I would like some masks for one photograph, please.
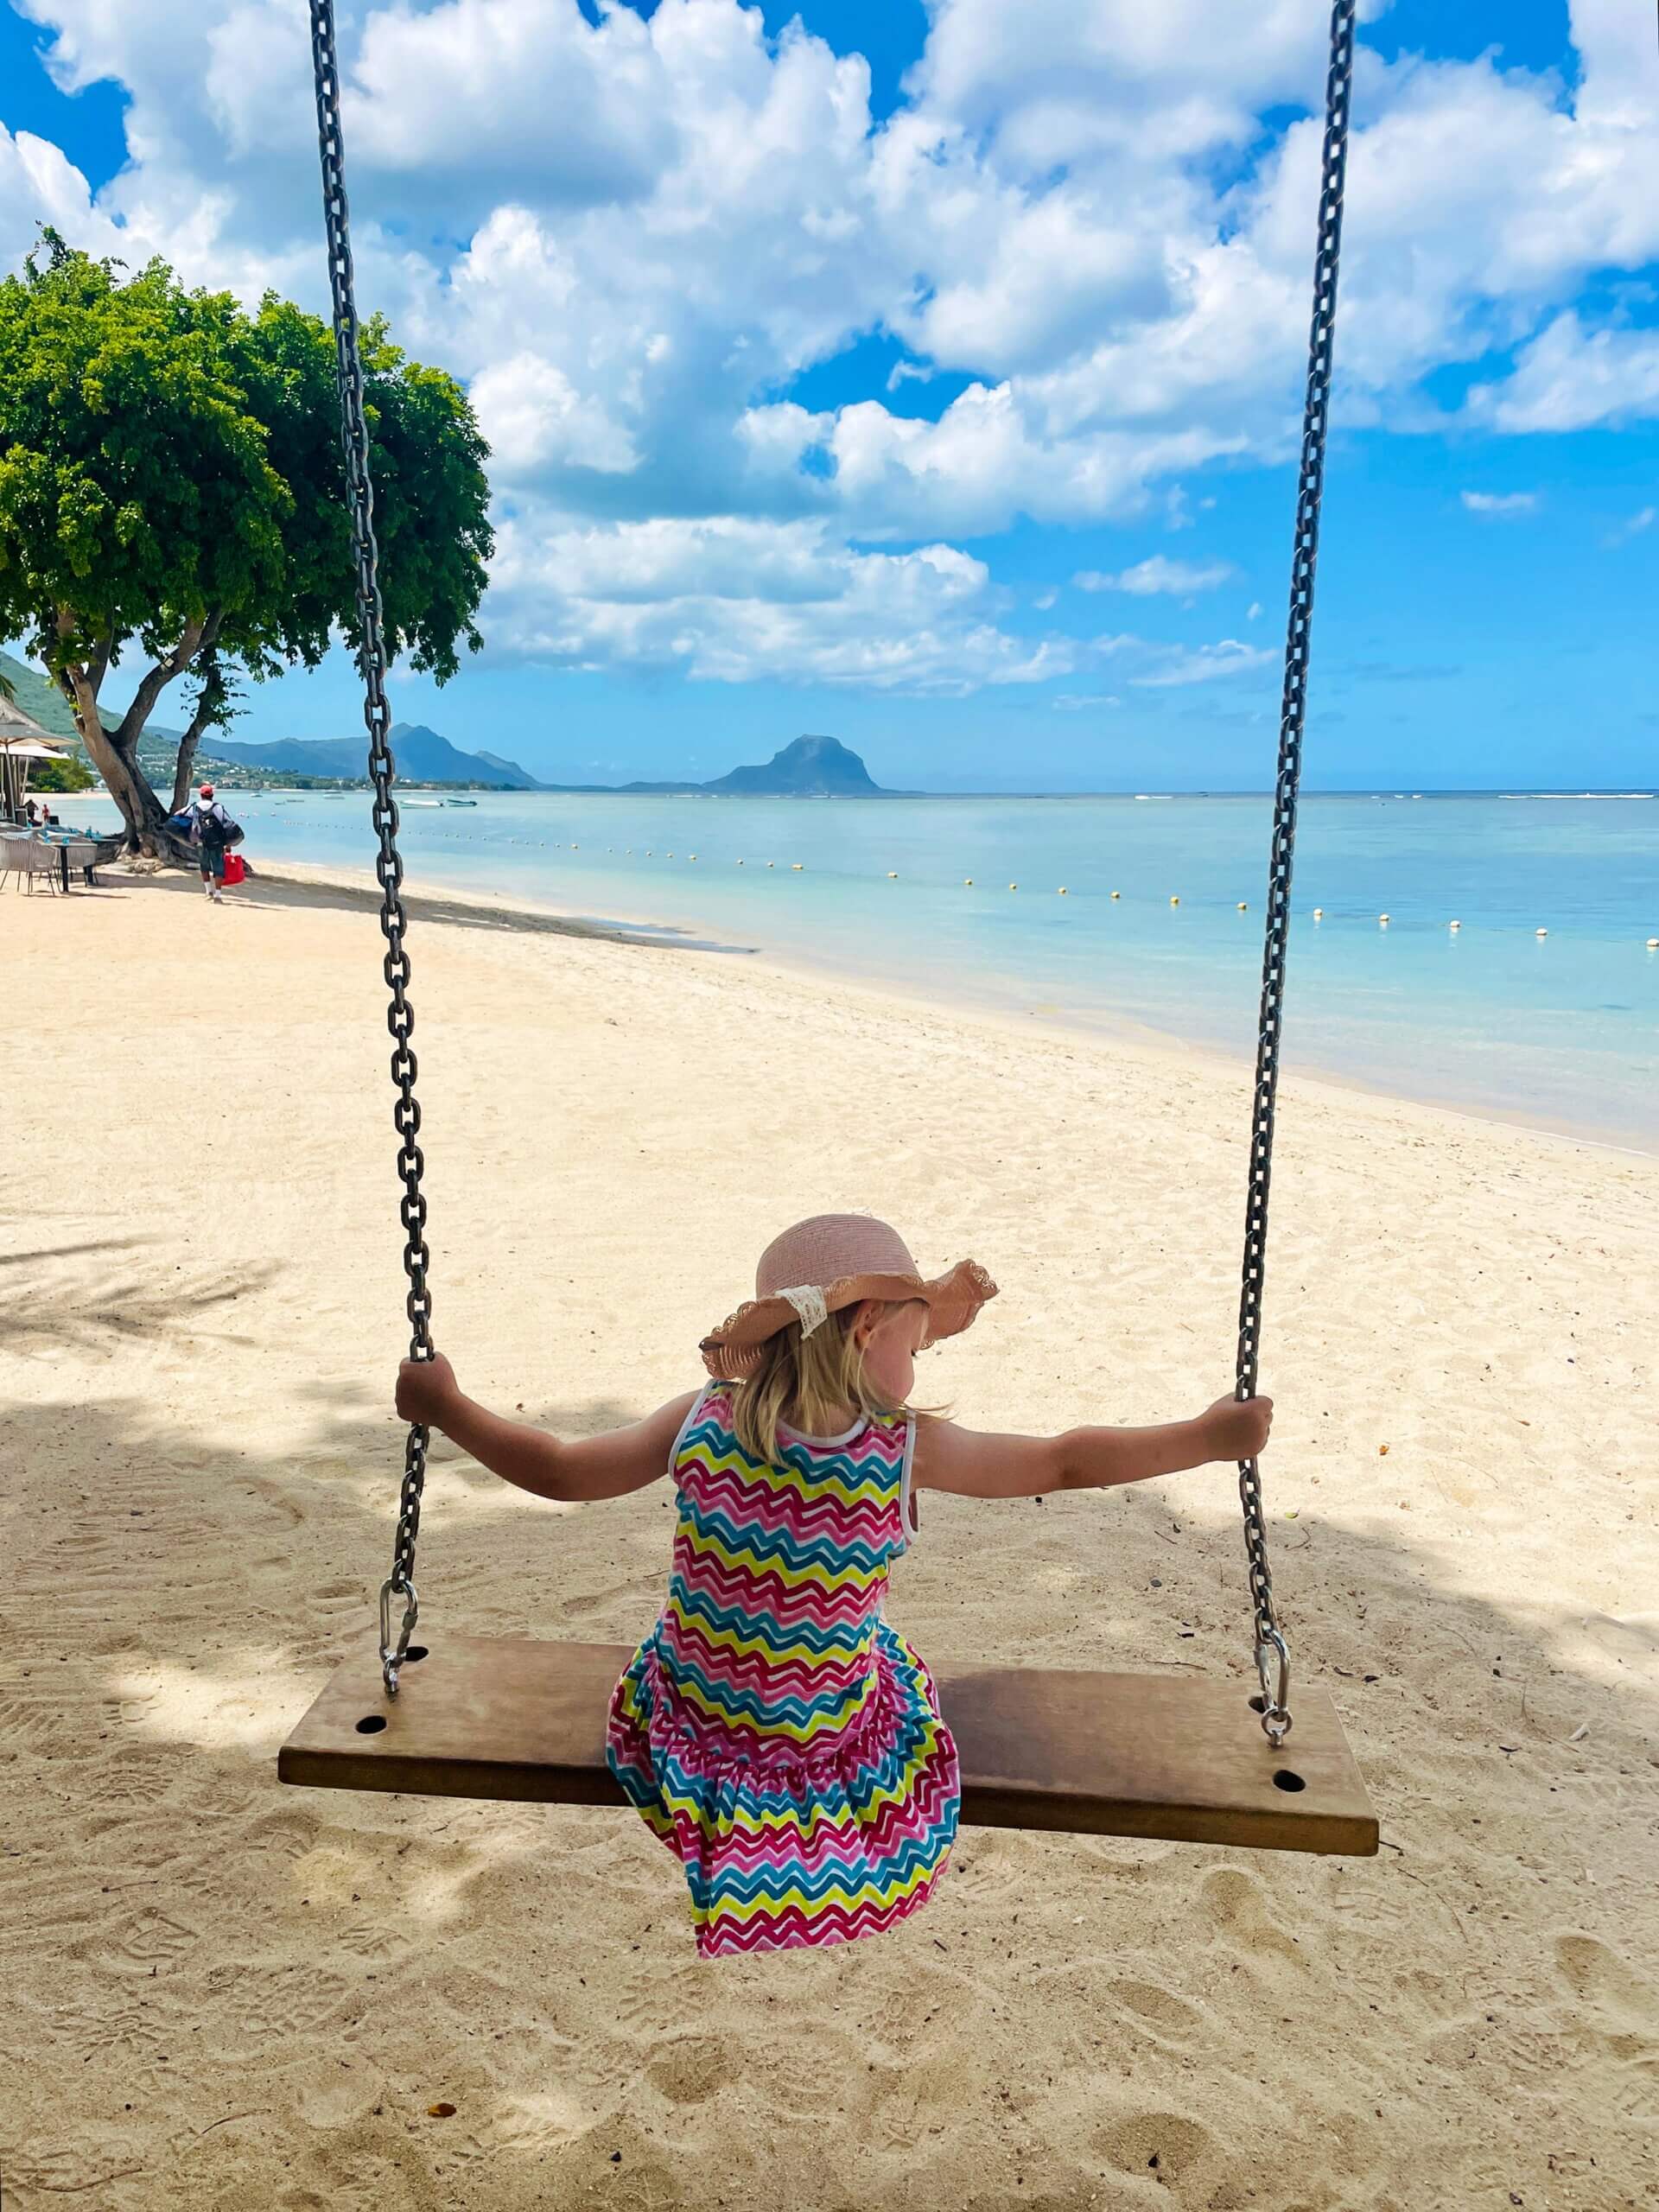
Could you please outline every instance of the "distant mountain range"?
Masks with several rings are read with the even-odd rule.
[[[871,779],[861,758],[832,737],[804,734],[780,750],[767,765],[741,766],[713,782],[636,781],[622,785],[544,784],[510,760],[488,751],[466,752],[426,726],[399,723],[389,733],[400,782],[460,785],[528,791],[779,795],[804,797],[887,796]],[[283,741],[261,745],[240,745],[215,741],[215,756],[227,763],[276,774],[363,780],[363,741]]]
[[[532,791],[544,788],[517,763],[490,753],[467,753],[427,726],[397,723],[389,733],[400,779],[416,783],[469,784],[499,789]],[[232,765],[312,778],[365,780],[366,739],[360,735],[343,740],[284,740],[265,744],[238,744],[214,737],[214,757]]]
[[[829,735],[804,734],[782,748],[766,764],[741,766],[713,781],[642,780],[619,785],[544,784],[511,759],[485,749],[468,753],[426,725],[397,723],[390,733],[399,781],[526,791],[855,797],[900,796],[877,786],[860,756]],[[365,785],[365,740],[360,734],[341,740],[284,740],[260,744],[234,742],[214,733],[198,754],[197,772],[234,784],[238,769],[250,772],[260,785],[285,778]],[[0,671],[12,684],[17,705],[50,734],[79,748],[73,717],[67,701],[41,671],[0,651]],[[163,790],[169,785],[180,732],[151,723],[140,741],[140,762]]]

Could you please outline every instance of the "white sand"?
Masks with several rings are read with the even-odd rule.
[[[1659,1162],[1292,1080],[1281,1114],[1265,1368],[1281,1413],[1267,1476],[1279,1590],[1300,1669],[1332,1688],[1381,1810],[1386,1847],[1373,1863],[968,1831],[939,1900],[899,1932],[841,1952],[700,1967],[671,1860],[631,1816],[281,1790],[276,1748],[368,1612],[388,1556],[401,1438],[388,1399],[404,1333],[377,924],[359,895],[264,882],[219,913],[184,881],[118,880],[100,894],[0,902],[9,1014],[0,1309],[6,1574],[0,1720],[5,2208],[1249,2208],[1271,2212],[1606,2212],[1659,2202],[1659,1949],[1653,1900],[1659,1626],[1653,1364]],[[1184,1416],[1229,1386],[1243,1200],[1245,1071],[893,1004],[728,958],[581,939],[449,902],[413,937],[438,1337],[474,1392],[579,1432],[647,1409],[697,1380],[696,1337],[737,1300],[760,1243],[789,1217],[847,1204],[891,1214],[928,1264],[980,1257],[1004,1295],[923,1377],[968,1421],[1038,1428]],[[1248,1614],[1231,1475],[1217,1468],[1128,1493],[995,1508],[933,1500],[893,1613],[928,1656],[1245,1671]],[[654,1617],[667,1565],[664,1496],[557,1514],[443,1452],[430,1481],[420,1566],[424,1628],[632,1639]]]

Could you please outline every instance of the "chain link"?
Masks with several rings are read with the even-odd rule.
[[[1319,201],[1318,239],[1270,858],[1258,1048],[1255,1085],[1236,1366],[1236,1395],[1241,1400],[1255,1395],[1294,858],[1336,312],[1357,0],[1333,0]],[[1238,1463],[1263,1728],[1275,1746],[1290,1732],[1288,1646],[1276,1618],[1257,1464],[1254,1459]]]
[[[383,969],[390,996],[388,1027],[393,1043],[390,1070],[397,1092],[392,1119],[399,1141],[397,1165],[404,1188],[400,1207],[412,1358],[432,1357],[423,1154],[417,1141],[422,1121],[416,1090],[417,1061],[410,1044],[414,1014],[407,995],[410,975],[402,890],[404,870],[397,840],[400,817],[392,793],[396,771],[389,739],[391,715],[385,693],[387,655],[373,520],[373,498],[344,169],[340,90],[333,0],[310,0],[311,32],[342,439],[351,512],[370,775],[373,787],[372,822],[378,840],[377,875],[383,893],[378,918],[387,947]],[[392,1695],[419,1611],[413,1578],[429,1437],[426,1427],[414,1424],[408,1431],[392,1567],[380,1595],[381,1656],[386,1689]],[[390,1636],[392,1597],[404,1599],[397,1643]]]

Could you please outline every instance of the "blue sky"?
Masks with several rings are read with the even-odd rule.
[[[813,0],[804,7],[444,0],[342,10],[360,294],[416,352],[465,378],[491,439],[501,545],[484,619],[489,648],[447,688],[397,671],[394,709],[557,779],[719,772],[809,730],[838,734],[887,783],[914,788],[1247,788],[1271,775],[1311,254],[1311,166],[1326,22],[1322,0],[1264,0],[1248,24],[1214,0]],[[1653,22],[1627,0],[1371,0],[1362,31],[1336,404],[1316,627],[1307,777],[1315,787],[1651,785],[1659,734],[1650,641],[1659,559],[1659,60]],[[302,28],[279,0],[205,0],[185,27],[162,0],[29,0],[0,18],[0,265],[15,265],[43,219],[100,252],[167,254],[189,279],[324,303]],[[323,671],[251,689],[242,736],[336,736],[357,726],[353,671],[339,655]]]

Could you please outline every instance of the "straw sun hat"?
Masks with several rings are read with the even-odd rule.
[[[709,1374],[719,1380],[740,1379],[755,1366],[767,1341],[793,1321],[800,1321],[803,1338],[810,1336],[832,1315],[867,1299],[895,1301],[924,1300],[930,1309],[924,1346],[967,1329],[997,1287],[985,1270],[973,1261],[963,1261],[943,1275],[925,1280],[899,1235],[886,1223],[861,1215],[829,1214],[810,1217],[785,1230],[767,1247],[756,1268],[756,1294],[701,1342],[701,1349]]]

